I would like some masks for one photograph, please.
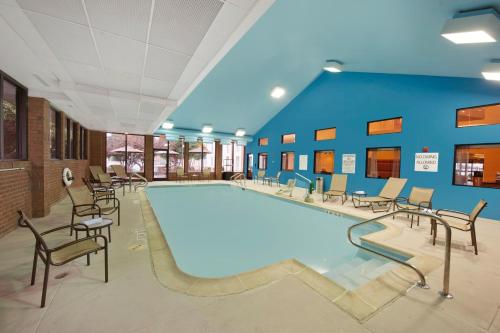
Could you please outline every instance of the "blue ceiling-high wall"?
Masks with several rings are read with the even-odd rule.
[[[255,164],[258,151],[269,153],[267,174],[274,175],[280,170],[280,155],[282,151],[295,151],[295,170],[310,178],[320,176],[313,174],[314,150],[335,149],[335,172],[340,174],[342,153],[356,153],[356,174],[349,175],[348,191],[364,190],[373,195],[378,194],[386,180],[365,178],[365,156],[367,147],[401,146],[401,177],[409,180],[402,195],[407,195],[412,186],[435,188],[434,207],[470,211],[480,198],[486,199],[490,205],[484,210],[483,216],[500,220],[500,190],[491,188],[476,188],[452,185],[454,144],[500,143],[500,125],[459,128],[455,127],[456,109],[466,107],[496,103],[500,103],[500,84],[478,79],[407,75],[356,73],[329,74],[325,72],[314,81],[287,106],[257,132],[252,143],[247,148],[247,153],[254,153]],[[372,136],[366,136],[367,121],[403,116],[403,133]],[[414,172],[414,156],[425,146],[429,147],[431,152],[439,152],[439,169],[438,173]],[[314,142],[314,129],[337,127],[337,136],[335,140]],[[282,133],[296,132],[296,143],[284,145],[279,141]],[[301,153],[309,155],[307,171],[298,171],[298,157]],[[268,147],[258,147],[258,137],[269,137]],[[280,182],[285,182],[294,173],[286,172]],[[326,176],[325,185],[329,187],[330,177]]]

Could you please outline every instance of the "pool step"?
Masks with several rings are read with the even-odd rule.
[[[383,260],[383,259],[372,257],[368,260],[358,257],[354,257],[353,259],[346,263],[340,265],[334,269],[324,274],[324,275],[342,285],[344,288],[352,290],[376,278],[383,273],[396,267],[397,267],[397,264]]]

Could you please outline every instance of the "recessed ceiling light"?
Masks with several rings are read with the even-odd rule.
[[[496,42],[500,36],[500,15],[493,9],[483,9],[481,10],[477,10],[457,13],[452,19],[448,20],[442,30],[441,35],[456,44],[489,43]]]
[[[213,131],[213,127],[210,125],[204,125],[202,128],[202,132],[205,133],[211,133]]]
[[[327,60],[324,66],[323,67],[324,70],[333,73],[337,73],[342,72],[343,65],[341,62],[334,60]]]
[[[271,97],[278,99],[284,96],[286,92],[284,88],[277,86],[271,91]]]
[[[484,66],[481,72],[483,76],[486,80],[489,80],[500,81],[500,62],[496,62],[489,63]]]
[[[235,133],[235,136],[239,137],[243,137],[246,133],[246,131],[244,129],[240,128],[241,129],[237,129]]]
[[[165,129],[173,129],[174,125],[175,124],[171,121],[168,120],[166,121],[162,124],[162,128]]]

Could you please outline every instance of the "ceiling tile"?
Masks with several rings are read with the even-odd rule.
[[[132,117],[130,116],[136,117],[139,109],[139,100],[124,99],[122,98],[110,97],[110,100],[114,110],[121,121],[123,116],[124,117]]]
[[[201,1],[185,0],[156,0],[150,35],[150,43],[168,49],[192,55],[196,49],[223,5],[223,2],[216,0],[205,0]]]
[[[113,111],[110,99],[108,95],[92,94],[91,93],[79,92],[80,97],[93,112],[95,108],[101,109],[99,110],[105,109]]]
[[[141,79],[139,75],[128,73],[119,72],[111,71],[106,71],[106,77],[105,81],[106,83],[106,87],[112,90],[122,91],[127,92],[138,94],[140,93],[140,85]]]
[[[76,23],[81,24],[87,25],[87,21],[81,0],[17,0],[18,3],[23,9],[31,11],[40,13]]]
[[[161,113],[165,107],[165,105],[157,103],[145,102],[141,102],[140,109],[140,118],[153,120],[154,119],[158,118]]]
[[[94,35],[100,52],[104,67],[115,71],[131,73],[142,75],[142,69],[144,61],[145,50],[146,44],[138,41],[108,33],[101,31],[94,31]]]
[[[63,60],[67,60],[93,65],[97,67],[100,65],[96,50],[88,27],[64,21],[47,16],[30,12],[28,16],[46,42],[50,47],[58,59]]]
[[[75,83],[79,84],[83,84],[92,86],[103,87],[105,86],[105,74],[101,68],[85,64],[77,63],[69,61],[61,61],[61,62],[67,70],[70,75]]]
[[[145,76],[154,79],[165,81],[175,82],[183,72],[185,67],[189,60],[188,56],[162,49],[157,47],[150,46],[149,49],[145,72]]]
[[[105,1],[99,0],[85,0],[86,5],[92,27],[134,39],[139,41],[146,42],[147,31],[148,27],[151,5],[151,0],[109,0]]]
[[[168,97],[171,91],[175,84],[171,82],[158,80],[144,77],[142,81],[141,94],[145,95],[157,97],[164,98]]]

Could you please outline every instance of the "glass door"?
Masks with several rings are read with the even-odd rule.
[[[253,179],[253,171],[252,173],[253,167],[253,154],[247,154],[247,170],[246,175],[247,173],[247,179]]]
[[[158,136],[153,137],[153,180],[166,180],[168,175],[167,171],[168,161],[168,156],[169,147],[168,142],[164,137]]]

